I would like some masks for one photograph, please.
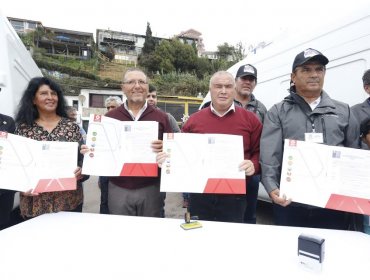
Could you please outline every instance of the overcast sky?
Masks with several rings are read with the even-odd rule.
[[[201,32],[206,50],[210,51],[216,50],[217,46],[226,42],[232,45],[242,42],[244,46],[255,45],[262,41],[268,42],[287,34],[287,30],[298,30],[302,32],[314,29],[321,25],[339,21],[354,11],[363,10],[370,11],[370,0],[356,0],[352,2],[346,2],[341,6],[340,1],[326,0],[231,0],[227,1],[177,0],[141,0],[137,1],[119,0],[88,1],[80,0],[64,0],[56,1],[34,0],[7,0],[2,2],[0,9],[5,16],[41,21],[44,26],[87,32],[96,33],[96,29],[108,29],[145,35],[146,23],[149,22],[154,36],[169,38],[191,28]]]

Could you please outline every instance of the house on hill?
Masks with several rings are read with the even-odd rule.
[[[63,56],[71,56],[82,59],[90,59],[93,53],[94,43],[93,33],[84,32],[50,27],[43,26],[43,24],[39,21],[8,17],[10,23],[18,34],[23,35],[31,32],[35,32],[35,45],[39,48],[45,49],[47,54]]]

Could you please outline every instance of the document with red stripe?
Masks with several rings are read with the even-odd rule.
[[[245,173],[239,170],[238,166],[244,160],[243,141],[242,136],[221,134],[170,133],[164,133],[163,151],[169,154],[162,166],[161,173],[161,191],[166,192],[216,193],[231,194],[246,194]]]

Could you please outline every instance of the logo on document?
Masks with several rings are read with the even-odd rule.
[[[96,122],[101,122],[102,116],[101,115],[97,115],[95,114],[93,119],[95,123]]]
[[[8,133],[4,131],[0,131],[0,138],[7,138]]]
[[[289,139],[289,146],[292,147],[296,147],[297,145],[297,140],[295,140]]]

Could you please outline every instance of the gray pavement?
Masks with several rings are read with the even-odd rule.
[[[100,190],[98,186],[98,176],[91,176],[88,180],[84,182],[84,199],[83,212],[88,213],[99,213],[100,197]],[[182,193],[167,193],[165,204],[165,212],[166,218],[176,218],[183,219],[186,209],[182,208]],[[263,202],[259,202],[257,212],[257,224],[272,224],[272,209],[270,203]]]

